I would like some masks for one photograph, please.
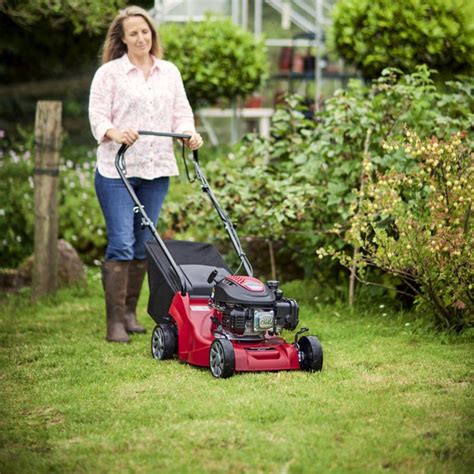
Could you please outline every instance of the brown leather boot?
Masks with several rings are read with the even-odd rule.
[[[125,303],[128,275],[129,261],[105,261],[102,266],[102,279],[105,295],[107,322],[107,330],[106,339],[111,342],[129,342],[130,340],[125,328]]]
[[[137,305],[143,282],[147,267],[146,260],[132,260],[130,263],[128,273],[128,280],[125,310],[125,328],[128,333],[146,333],[146,329],[142,326],[138,324],[136,317],[136,311]]]

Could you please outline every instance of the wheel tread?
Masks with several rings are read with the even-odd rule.
[[[209,362],[211,372],[214,377],[219,378],[229,378],[235,373],[235,353],[231,342],[226,339],[215,339],[212,344],[210,349]],[[222,359],[222,363],[215,369],[212,368]]]
[[[321,371],[323,366],[323,350],[320,342],[318,338],[314,336],[304,336],[299,339],[298,343],[299,349],[303,352],[304,356],[300,364],[301,369],[307,371],[312,372]]]
[[[156,359],[161,360],[171,359],[177,351],[177,338],[175,330],[172,324],[163,324],[155,326],[155,327],[152,333],[151,342],[151,351],[152,357]],[[162,354],[156,354],[156,347],[157,341],[154,339],[160,337],[160,334],[163,340]]]

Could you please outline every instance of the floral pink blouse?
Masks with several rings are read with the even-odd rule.
[[[103,177],[114,178],[119,177],[115,167],[115,157],[120,145],[104,136],[109,128],[172,132],[179,133],[195,130],[193,114],[187,98],[179,71],[171,62],[155,59],[147,81],[141,71],[133,65],[126,54],[120,58],[104,64],[97,70],[91,85],[89,104],[89,116],[92,132],[98,143],[97,158],[98,171]],[[153,179],[158,177],[179,175],[178,169],[173,150],[172,138],[141,136],[128,151],[125,156],[128,177],[138,177],[146,179]]]

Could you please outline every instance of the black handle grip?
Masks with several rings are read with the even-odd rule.
[[[187,139],[191,138],[191,135],[187,134],[183,134],[170,132],[162,132],[146,131],[140,130],[137,132],[141,135],[148,135],[166,137],[181,139]]]
[[[139,130],[138,133],[141,135],[165,137],[180,139],[190,139],[192,135],[169,132],[163,132],[147,131]],[[123,160],[123,156],[130,145],[122,144],[116,156],[116,165]],[[199,163],[198,154],[198,150],[193,150],[193,160]],[[121,164],[121,165],[123,169],[123,164]]]

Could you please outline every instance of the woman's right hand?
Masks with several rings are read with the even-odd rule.
[[[115,129],[110,129],[106,132],[106,136],[110,139],[120,144],[125,144],[129,146],[133,145],[134,142],[139,138],[139,134],[136,130],[129,128],[123,130]]]

